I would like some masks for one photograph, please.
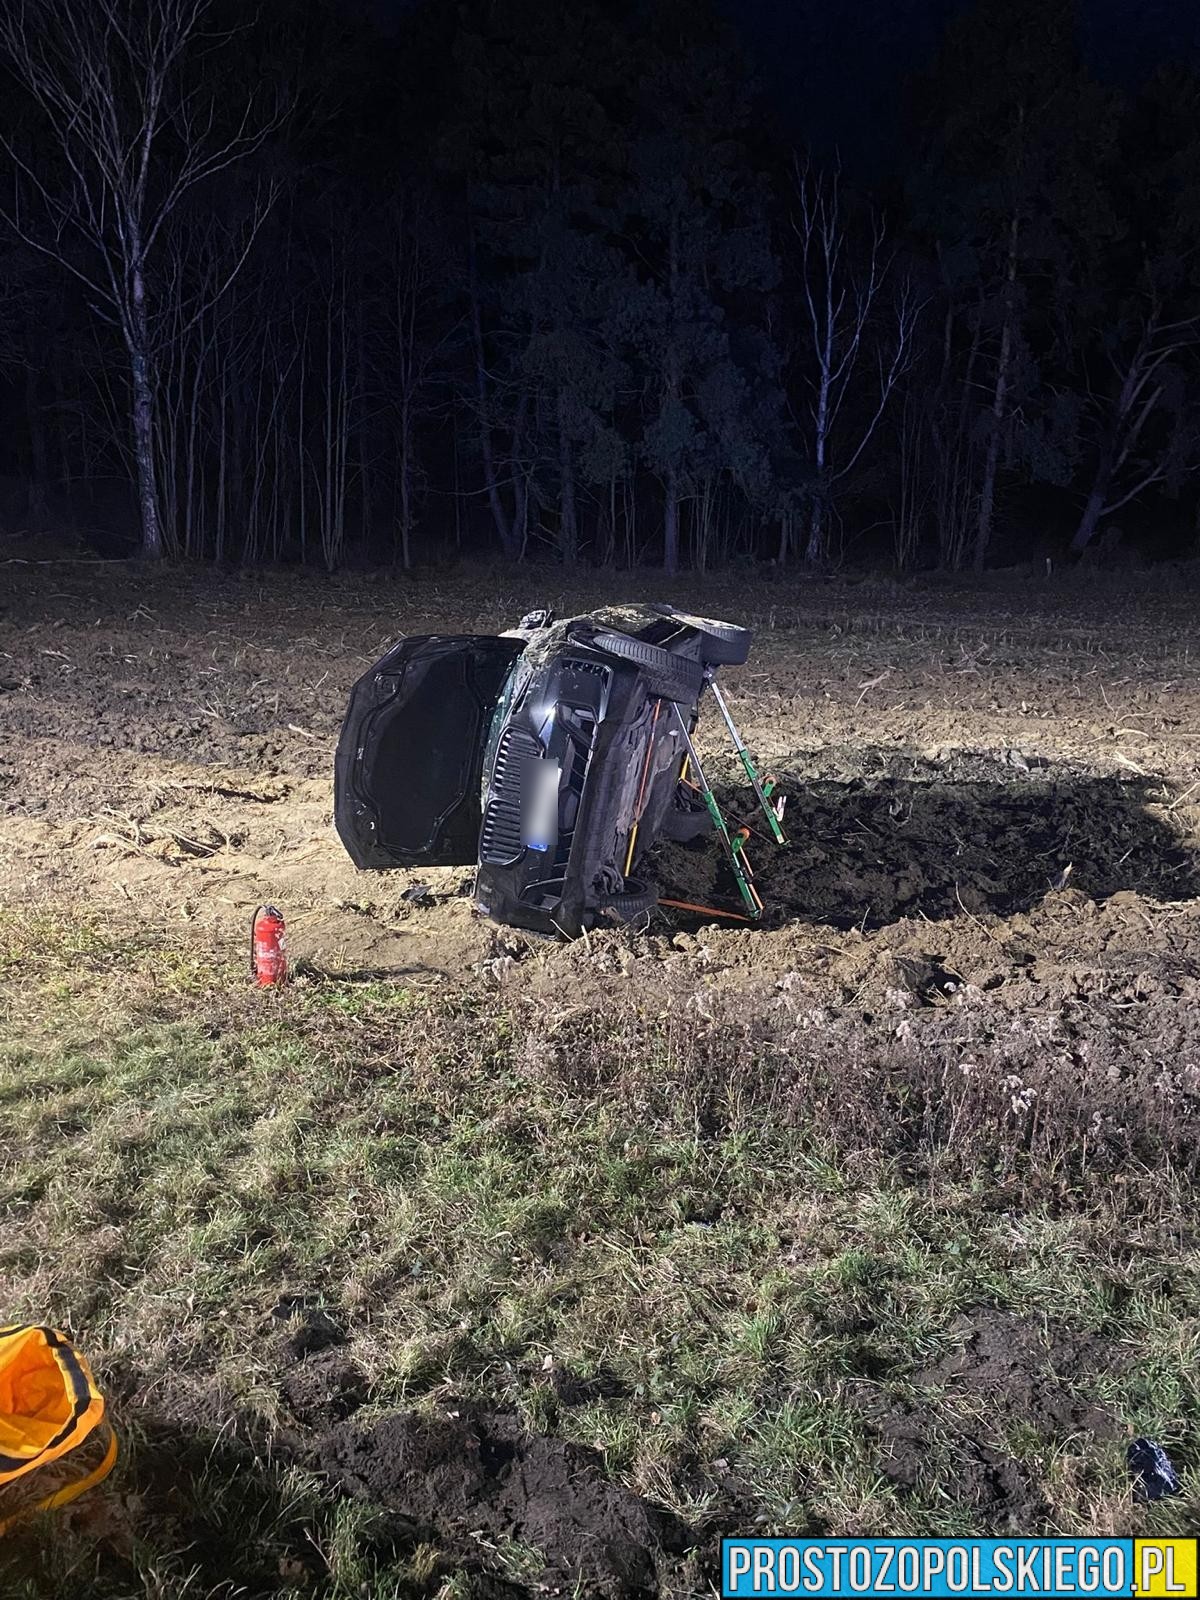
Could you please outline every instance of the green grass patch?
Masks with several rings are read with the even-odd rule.
[[[288,1445],[309,1426],[289,1409],[289,1307],[317,1307],[334,1320],[368,1389],[365,1416],[454,1396],[519,1408],[531,1426],[599,1448],[613,1474],[689,1519],[704,1541],[734,1530],[940,1534],[999,1531],[1016,1515],[1024,1532],[1188,1528],[1190,1501],[1135,1512],[1122,1465],[1127,1436],[1148,1431],[1192,1465],[1200,1406],[1200,1275],[1184,1193],[1163,1188],[1152,1216],[1097,1178],[1040,1200],[1034,1171],[978,1174],[891,1148],[847,1147],[829,1120],[760,1109],[748,1080],[723,1101],[704,1073],[737,1077],[741,1057],[708,1041],[697,1065],[661,1017],[620,1011],[555,1056],[526,1014],[387,984],[309,980],[277,996],[250,993],[241,973],[190,957],[167,963],[108,929],[9,920],[5,933],[8,1039],[0,1049],[4,1314],[69,1327],[92,1357],[128,1450],[94,1520],[22,1535],[3,1592],[21,1596],[398,1595],[469,1592],[468,1579],[362,1506],[337,1502]],[[486,1557],[498,1576],[535,1584],[538,1555],[517,1542]]]

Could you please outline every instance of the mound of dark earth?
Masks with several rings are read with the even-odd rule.
[[[1027,1462],[1014,1459],[1004,1437],[1004,1423],[1016,1419],[1050,1447],[1109,1442],[1120,1432],[1116,1419],[1078,1392],[1079,1385],[1110,1364],[1113,1356],[1102,1340],[996,1308],[979,1307],[962,1314],[951,1327],[957,1347],[910,1380],[929,1397],[922,1403],[889,1398],[877,1385],[853,1385],[848,1397],[878,1439],[882,1474],[903,1490],[933,1473],[956,1498],[972,1507],[986,1533],[1043,1528],[1053,1512]]]
[[[666,1560],[683,1553],[690,1542],[683,1522],[608,1478],[599,1452],[550,1437],[527,1434],[516,1414],[466,1408],[430,1415],[400,1412],[364,1429],[348,1426],[329,1432],[319,1448],[321,1469],[344,1491],[395,1511],[411,1522],[414,1534],[459,1544],[474,1534],[536,1548],[545,1561],[538,1587],[570,1586],[575,1592],[617,1596],[656,1593]]]

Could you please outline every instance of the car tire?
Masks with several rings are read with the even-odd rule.
[[[652,911],[658,906],[659,898],[657,890],[639,879],[626,878],[624,889],[618,893],[601,897],[598,907],[602,913],[615,916],[618,920],[626,922]]]
[[[702,636],[701,652],[704,662],[714,665],[743,665],[748,658],[752,641],[752,631],[740,626],[683,612],[665,603],[656,603],[649,608],[660,615],[674,619],[692,628]]]
[[[694,703],[703,689],[706,680],[703,665],[667,651],[657,646],[625,634],[603,631],[597,633],[591,642],[596,649],[634,664],[642,669],[649,695],[684,704]]]

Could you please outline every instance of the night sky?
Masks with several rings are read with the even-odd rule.
[[[741,33],[790,132],[821,150],[838,149],[848,164],[867,173],[887,171],[897,147],[903,81],[931,59],[948,18],[968,8],[963,0],[855,0],[839,7],[824,0],[725,0],[727,14]],[[1186,61],[1200,66],[1200,6],[1193,0],[1081,0],[1087,58],[1098,76],[1130,86],[1165,61]]]
[[[897,164],[904,81],[933,59],[948,19],[968,9],[972,0],[853,0],[841,5],[823,0],[719,0],[728,18],[739,32],[788,133],[819,151],[835,152],[865,177],[888,175]],[[1086,58],[1098,77],[1130,88],[1166,61],[1200,66],[1200,0],[1079,0]],[[346,0],[351,9],[371,15],[388,32],[402,13],[415,9],[421,0]]]

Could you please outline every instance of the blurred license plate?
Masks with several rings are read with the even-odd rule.
[[[557,759],[544,759],[531,764],[525,790],[525,805],[523,819],[523,843],[527,848],[541,852],[548,852],[556,841],[558,818],[558,799],[561,770],[560,763]]]

